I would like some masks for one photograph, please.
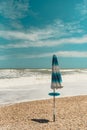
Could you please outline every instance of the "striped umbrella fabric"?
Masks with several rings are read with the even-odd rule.
[[[62,88],[61,84],[62,80],[62,79],[59,67],[58,61],[56,55],[53,55],[52,62],[52,77],[51,84],[51,88],[54,89]]]

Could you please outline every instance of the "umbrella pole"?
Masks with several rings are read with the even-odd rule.
[[[52,91],[54,91],[53,102],[53,122],[55,122],[55,89]]]

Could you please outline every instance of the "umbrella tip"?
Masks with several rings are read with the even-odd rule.
[[[56,56],[54,53],[53,56]]]

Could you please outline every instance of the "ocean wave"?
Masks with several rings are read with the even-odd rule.
[[[50,69],[0,69],[0,79],[8,79],[15,78],[26,77],[39,76],[42,75],[40,76],[45,75],[43,76],[47,75],[51,75],[51,71],[53,70]],[[70,74],[81,73],[85,73],[86,74],[87,73],[87,69],[60,69],[61,74],[64,75]]]

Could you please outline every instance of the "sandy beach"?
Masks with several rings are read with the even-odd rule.
[[[53,122],[53,100],[49,95],[49,93],[53,91],[50,87],[51,81],[51,71],[46,69],[46,70],[41,69],[37,70],[29,70],[31,69],[25,70],[15,70],[17,69],[11,70],[7,69],[5,70],[1,70],[0,73],[0,130],[87,130],[87,70],[81,69],[74,70],[76,69],[74,69],[62,70],[62,75],[63,81],[62,85],[65,86],[61,89],[57,89],[60,94],[60,95],[56,100],[56,120],[57,121]]]
[[[53,100],[51,99],[35,101],[26,102],[18,103],[11,105],[1,106],[0,109],[0,130],[87,130],[87,96],[74,96],[72,97],[56,98],[56,120],[57,121],[53,122]]]

